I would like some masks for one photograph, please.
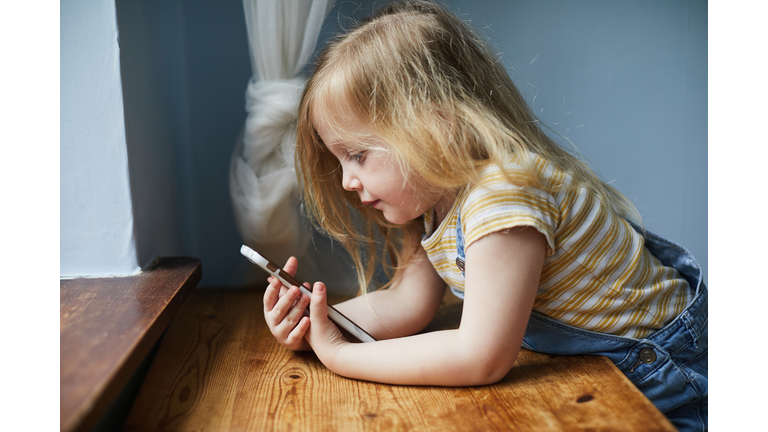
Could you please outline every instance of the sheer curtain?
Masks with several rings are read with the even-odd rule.
[[[323,280],[330,286],[352,284],[353,276],[344,270],[347,266],[332,258],[340,248],[331,251],[332,245],[312,230],[301,213],[293,161],[296,113],[305,78],[301,73],[314,51],[323,22],[335,0],[244,0],[244,8],[254,75],[249,82],[246,93],[246,107],[248,114],[243,132],[236,145],[232,156],[230,170],[230,190],[237,227],[245,243],[281,265],[292,255],[299,257],[299,276],[305,275],[308,281]]]

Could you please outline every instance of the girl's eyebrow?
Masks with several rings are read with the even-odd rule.
[[[351,142],[341,139],[337,139],[329,143],[322,141],[324,145],[330,149],[332,147],[337,150],[344,153],[360,149],[361,147],[360,145],[356,145],[355,142]]]
[[[337,142],[327,143],[323,142],[328,151],[338,158],[345,157],[350,150],[350,148],[342,142],[336,141]]]

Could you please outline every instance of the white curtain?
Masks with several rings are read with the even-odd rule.
[[[335,0],[244,0],[244,8],[254,75],[249,82],[246,93],[246,107],[248,114],[243,133],[236,144],[230,167],[230,190],[237,227],[245,243],[281,265],[292,255],[300,259],[299,272],[307,275],[310,281],[323,280],[330,285],[350,283],[345,276],[339,279],[336,271],[330,272],[322,261],[329,243],[311,230],[301,214],[293,158],[295,143],[295,123],[299,99],[303,88],[304,78],[301,73],[314,51],[322,24]],[[321,274],[311,272],[325,269]]]

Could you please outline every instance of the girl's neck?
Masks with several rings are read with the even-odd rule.
[[[442,196],[434,205],[435,215],[435,227],[439,226],[445,218],[451,209],[458,194],[458,191],[449,191]]]

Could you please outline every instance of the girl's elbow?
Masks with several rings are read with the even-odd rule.
[[[496,358],[484,359],[485,361],[476,362],[471,367],[473,371],[467,375],[472,376],[471,381],[468,385],[488,385],[496,383],[503,379],[510,371],[516,359],[516,354],[511,357],[508,354],[503,356],[496,356]]]
[[[507,375],[511,368],[511,366],[496,366],[483,369],[475,376],[476,382],[472,385],[489,385],[494,384],[500,381]]]

